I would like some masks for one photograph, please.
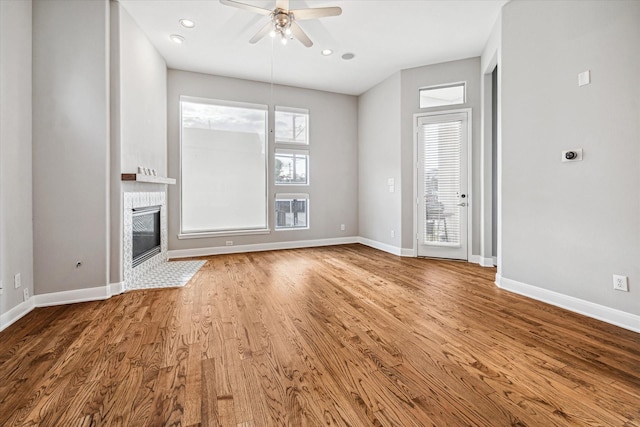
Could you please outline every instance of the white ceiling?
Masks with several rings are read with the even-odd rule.
[[[340,6],[344,11],[341,16],[298,22],[314,43],[311,49],[294,40],[283,46],[268,36],[252,46],[248,41],[267,21],[268,17],[223,5],[217,0],[119,0],[165,59],[169,68],[268,82],[272,81],[272,53],[273,57],[273,79],[274,83],[355,95],[361,94],[398,70],[471,57],[480,55],[501,8],[508,0],[443,0],[291,0],[290,10],[314,7]],[[239,0],[269,10],[275,8],[275,0]],[[180,18],[187,18],[197,22],[194,29],[183,28],[179,23]],[[185,37],[185,44],[179,45],[168,39],[170,34],[179,34]],[[331,48],[335,53],[327,57],[320,55],[321,49]],[[340,58],[346,52],[355,53],[355,58],[349,61]]]

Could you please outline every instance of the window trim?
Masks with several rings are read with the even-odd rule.
[[[291,107],[274,105],[274,114],[273,118],[274,122],[274,144],[281,145],[301,146],[308,147],[310,144],[310,110],[306,108]],[[277,133],[277,119],[276,117],[278,112],[292,113],[297,114],[302,114],[306,115],[306,125],[305,134],[306,132],[305,142],[286,141],[278,140]]]
[[[459,81],[455,82],[437,85],[420,87],[418,89],[418,108],[421,110],[425,110],[437,108],[450,108],[456,106],[462,106],[467,104],[467,81]],[[446,88],[459,87],[460,85],[463,89],[463,100],[461,103],[438,105],[440,106],[432,106],[422,107],[420,102],[421,100],[421,92],[425,90],[446,89]]]
[[[295,149],[283,147],[274,147],[274,175],[273,177],[275,186],[295,187],[306,186],[310,186],[310,153],[308,149],[301,149],[297,148]],[[278,152],[283,154],[304,155],[306,158],[306,171],[305,169],[306,182],[302,183],[290,182],[277,182],[275,174],[275,165],[277,158]]]
[[[271,219],[269,205],[269,172],[270,168],[269,159],[269,124],[270,120],[269,116],[270,112],[269,105],[256,103],[242,102],[184,95],[180,95],[178,104],[179,114],[179,184],[178,188],[179,196],[179,228],[178,239],[192,239],[231,236],[268,234],[271,232],[270,223]],[[265,177],[265,192],[264,196],[265,206],[265,227],[255,228],[202,231],[183,232],[183,193],[182,188],[183,178],[183,115],[182,106],[183,102],[188,102],[206,104],[211,105],[253,109],[265,112],[265,155],[264,171]]]
[[[275,214],[276,210],[276,202],[279,200],[285,200],[304,199],[306,202],[306,227],[279,227],[274,223],[274,231],[289,231],[310,230],[310,198],[308,193],[276,193],[274,199],[274,221],[278,221]]]

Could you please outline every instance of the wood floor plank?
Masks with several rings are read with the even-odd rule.
[[[204,257],[206,264],[183,288],[132,291],[107,300],[56,307],[37,308],[0,334],[0,425],[85,426],[157,426],[385,426],[640,426],[640,335],[504,291],[493,285],[495,270],[459,262],[398,257],[359,245],[338,246]]]

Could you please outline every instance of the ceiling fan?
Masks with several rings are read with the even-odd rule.
[[[331,16],[337,16],[342,13],[342,9],[338,7],[309,8],[305,9],[289,10],[289,0],[276,0],[276,6],[274,10],[270,10],[233,0],[220,0],[221,4],[247,10],[261,15],[270,16],[270,21],[248,41],[253,44],[257,42],[268,34],[272,37],[279,37],[282,43],[286,44],[289,39],[293,39],[294,37],[307,47],[311,47],[313,43],[296,21],[299,21]]]

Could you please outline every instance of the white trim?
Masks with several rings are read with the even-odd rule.
[[[414,195],[412,203],[414,204],[413,215],[413,233],[414,247],[413,254],[417,258],[419,245],[418,238],[418,196],[418,164],[419,160],[418,151],[418,120],[423,117],[430,117],[455,114],[467,114],[467,190],[466,194],[467,216],[467,242],[466,261],[470,262],[473,256],[472,252],[473,244],[473,214],[472,203],[476,203],[473,199],[473,184],[472,180],[473,174],[473,113],[472,108],[458,108],[454,109],[429,112],[422,112],[413,114],[413,173],[414,177],[413,184],[413,191]]]
[[[109,291],[108,289],[109,296],[112,296],[121,294],[125,292],[125,286],[124,282],[118,282],[116,283],[111,283],[108,285]]]
[[[495,266],[493,257],[485,257],[479,256],[478,263],[480,266],[485,267],[493,267]]]
[[[110,298],[110,286],[100,286],[96,287],[73,290],[34,295],[35,307],[43,307],[68,304],[101,300],[104,300]]]
[[[415,250],[414,248],[401,248],[401,255],[399,256],[406,257],[416,257]]]
[[[271,230],[268,228],[264,229],[242,230],[215,231],[201,232],[181,233],[176,236],[181,240],[186,239],[210,238],[213,237],[225,237],[243,235],[259,235],[270,234]]]
[[[470,255],[468,260],[466,260],[470,263],[480,264],[480,259],[482,258],[478,255]]]
[[[629,313],[577,298],[503,277],[497,274],[496,277],[496,284],[502,289],[546,303],[618,326],[632,331],[640,333],[640,316]]]
[[[347,244],[358,243],[358,237],[344,237],[342,238],[334,238],[281,242],[255,244],[201,248],[174,250],[169,250],[168,255],[170,259],[204,256],[224,254],[254,252],[312,247],[327,246]]]
[[[387,244],[362,237],[357,237],[358,243],[398,256],[402,256],[402,248]]]
[[[0,316],[0,331],[2,331],[26,315],[30,312],[35,308],[35,304],[34,297],[32,297],[27,300],[23,302],[12,308],[5,313]]]

